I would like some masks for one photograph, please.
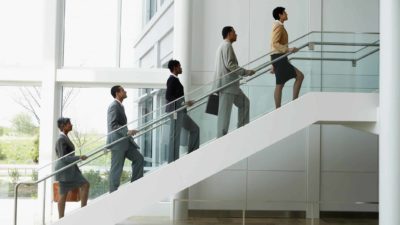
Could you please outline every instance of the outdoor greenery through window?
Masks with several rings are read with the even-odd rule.
[[[32,86],[4,87],[0,88],[0,101],[4,107],[0,116],[0,199],[14,197],[14,186],[17,182],[24,181],[36,181],[38,176],[36,170],[39,158],[39,141],[40,111],[40,106],[41,88]],[[37,198],[37,186],[25,186],[21,188],[20,197]]]

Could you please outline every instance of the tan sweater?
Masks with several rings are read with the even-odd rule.
[[[272,26],[271,43],[271,48],[272,54],[276,54],[287,53],[288,51],[288,34],[282,23],[279,21],[275,21]]]

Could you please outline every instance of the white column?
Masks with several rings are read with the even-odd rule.
[[[308,133],[306,160],[306,197],[307,202],[306,217],[309,218],[319,218],[320,214],[319,207],[320,196],[320,192],[321,158],[321,125],[316,124],[311,126],[307,129]]]
[[[192,21],[191,17],[192,13],[192,0],[174,0],[174,41],[173,58],[180,61],[182,68],[183,72],[180,76],[180,80],[185,89],[186,94],[190,92],[191,88],[191,50],[192,38],[191,31]],[[186,219],[188,216],[188,202],[184,201],[172,201],[172,208],[171,219],[176,220]],[[176,199],[188,199],[189,195],[188,193],[188,189],[176,194],[173,198]]]
[[[188,205],[189,205],[188,201],[186,201],[189,197],[189,189],[182,190],[184,191],[179,192],[172,197],[171,202],[171,214],[170,216],[171,220],[179,221],[180,220],[186,220],[188,217]]]
[[[120,68],[121,64],[121,45],[122,27],[122,0],[118,0],[117,3],[117,20],[116,25],[117,23],[116,36],[116,67],[119,68]]]
[[[192,0],[174,0],[174,29],[173,33],[174,37],[174,41],[173,58],[181,62],[183,72],[180,76],[181,82],[185,89],[185,93],[189,92],[191,88],[191,52],[192,34],[191,36],[192,28],[191,30],[192,22],[191,16],[192,8]]]
[[[45,11],[44,12],[44,47],[43,52],[44,64],[44,68],[42,84],[42,94],[40,134],[39,161],[41,165],[47,164],[55,159],[55,150],[54,152],[55,141],[58,135],[58,130],[55,122],[61,113],[60,114],[61,102],[60,89],[56,83],[56,70],[61,64],[63,54],[62,47],[63,34],[64,14],[64,8],[65,4],[64,0],[44,0]],[[39,186],[39,191],[38,196],[41,202],[41,209],[45,209],[47,219],[49,218],[51,197],[51,184],[53,179],[48,179],[46,183],[46,195],[43,194],[43,184]],[[39,173],[39,178],[50,173],[54,169],[50,167],[48,169],[44,170]],[[46,207],[43,207],[43,197],[46,197]]]
[[[380,5],[380,98],[379,118],[380,128],[379,153],[379,224],[390,225],[396,225],[400,224],[400,135],[400,90],[399,86],[400,82],[400,65],[399,61],[400,57],[400,0],[381,0]]]

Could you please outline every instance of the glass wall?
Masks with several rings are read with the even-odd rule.
[[[117,1],[99,0],[88,0],[84,1],[74,0],[66,0],[65,17],[65,23],[64,66],[69,67],[112,67],[116,66],[117,23]]]
[[[41,88],[36,86],[0,86],[0,102],[2,106],[0,117],[0,207],[3,211],[0,215],[0,224],[11,224],[12,212],[12,207],[8,207],[13,204],[14,190],[15,184],[22,181],[34,181],[38,178],[37,168],[39,156],[39,137]],[[20,207],[21,215],[26,216],[32,216],[33,210],[27,210],[36,204],[37,194],[37,186],[22,186],[19,192],[20,198],[22,203]]]
[[[2,32],[0,36],[0,67],[21,66],[37,66],[42,64],[43,54],[43,37],[44,33],[40,31],[43,29],[43,14],[44,8],[42,0],[37,1],[21,0],[12,1],[8,0],[9,1],[0,1],[0,25]]]

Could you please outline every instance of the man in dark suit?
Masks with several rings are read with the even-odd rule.
[[[132,169],[131,182],[135,181],[143,176],[144,159],[138,150],[138,145],[133,140],[131,136],[135,135],[138,131],[134,130],[128,130],[127,123],[127,119],[124,108],[122,104],[123,100],[128,97],[123,87],[118,85],[111,88],[111,94],[115,100],[109,106],[107,114],[107,125],[108,128],[107,145],[115,141],[120,140],[120,141],[110,146],[111,152],[111,165],[109,181],[109,191],[112,192],[118,189],[120,183],[120,179],[124,164],[125,158],[127,158],[132,161]]]
[[[180,135],[182,127],[189,132],[188,154],[189,153],[199,148],[199,127],[187,114],[186,108],[175,113],[175,115],[171,117],[171,123],[169,145],[169,163],[179,158]],[[184,95],[184,88],[179,80],[178,75],[182,73],[182,69],[179,61],[175,60],[170,60],[168,64],[168,68],[172,74],[170,76],[167,81],[166,99],[168,104],[166,108],[166,112],[172,112],[182,107],[186,104],[188,106],[192,106],[194,101],[189,101],[185,102]]]

